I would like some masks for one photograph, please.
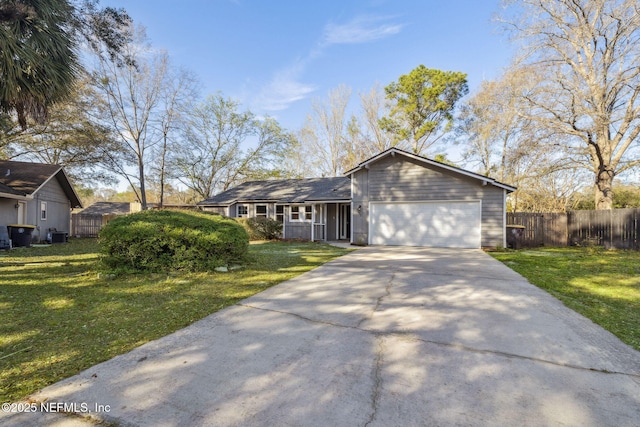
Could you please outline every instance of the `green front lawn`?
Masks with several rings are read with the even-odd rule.
[[[95,240],[84,239],[47,247],[0,251],[0,402],[16,401],[46,386],[134,348],[142,344],[169,334],[221,309],[345,254],[348,250],[320,244],[271,242],[250,245],[249,258],[244,268],[227,273],[182,273],[115,276],[103,273],[98,258],[98,246]]]
[[[525,277],[533,284],[545,290],[560,300],[569,307],[610,331],[626,343],[640,351],[640,251],[612,251],[596,248],[539,248],[532,250],[493,252],[491,255]]]

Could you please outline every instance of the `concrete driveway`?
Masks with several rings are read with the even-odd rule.
[[[178,332],[96,366],[76,376],[44,389],[34,400],[76,407],[91,417],[124,426],[447,426],[451,425],[592,426],[637,426],[640,422],[640,353],[563,305],[481,251],[386,247],[366,247],[210,316]],[[0,418],[0,424],[39,423],[53,425],[73,420],[60,414],[23,415]]]

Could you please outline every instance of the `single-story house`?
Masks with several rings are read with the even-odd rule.
[[[213,211],[231,217],[245,217],[264,216],[283,222],[283,237],[316,240],[345,240],[357,245],[393,245],[471,248],[506,246],[506,196],[517,188],[499,182],[494,179],[395,148],[391,148],[364,161],[341,177],[292,180],[276,180],[247,182],[199,203],[203,210]]]
[[[283,238],[290,239],[319,240],[346,240],[350,238],[351,180],[346,177],[270,180],[246,182],[206,200],[198,203],[201,209],[230,217],[267,217],[283,222]]]
[[[11,161],[0,161],[0,231],[7,231],[7,225],[18,224],[35,226],[32,233],[32,241],[46,240],[50,229],[68,233],[70,229],[71,210],[75,208],[81,208],[82,204],[67,175],[62,167],[57,165]]]
[[[139,203],[123,202],[110,202],[102,201],[100,202],[96,202],[76,213],[78,215],[110,215],[117,216],[126,215],[133,212],[137,212],[141,210]]]

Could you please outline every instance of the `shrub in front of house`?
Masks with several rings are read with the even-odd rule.
[[[254,218],[236,218],[236,221],[243,226],[249,235],[251,240],[274,240],[282,238],[282,223],[276,220],[264,217],[256,217]]]
[[[246,255],[249,238],[244,228],[231,219],[190,211],[148,210],[116,218],[109,222],[101,231],[99,237],[103,263],[110,268],[155,272],[175,270],[202,271],[209,271],[221,266],[240,261]]]

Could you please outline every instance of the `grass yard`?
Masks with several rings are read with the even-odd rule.
[[[316,267],[349,251],[327,245],[308,243],[267,242],[250,245],[249,258],[244,268],[227,273],[186,273],[113,276],[101,272],[102,267],[98,259],[98,245],[94,239],[73,240],[68,244],[0,252],[0,402],[16,401],[46,386],[150,341],[171,333],[236,302]]]
[[[525,277],[533,284],[545,290],[560,300],[567,306],[605,328],[636,349],[640,351],[640,251],[611,251],[598,248],[539,248],[534,250],[524,250],[489,253],[494,257]]]

